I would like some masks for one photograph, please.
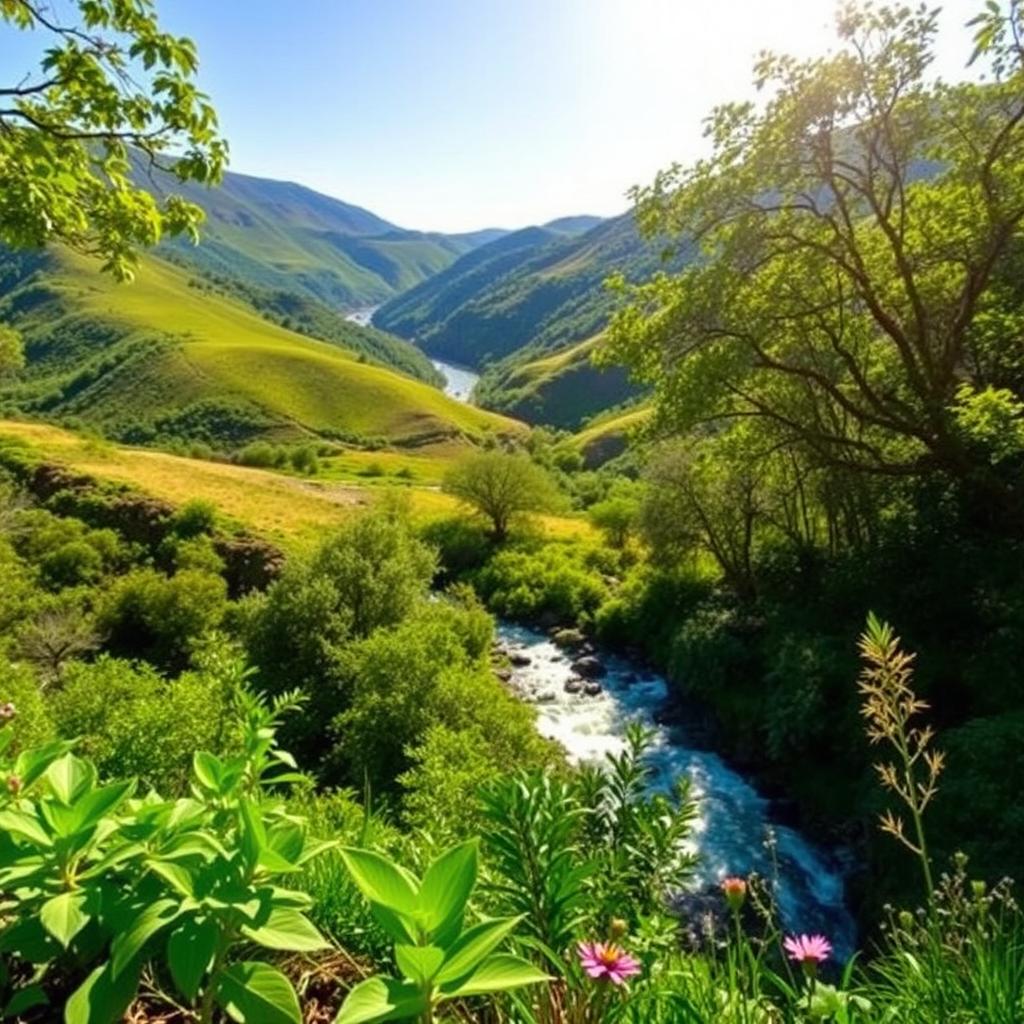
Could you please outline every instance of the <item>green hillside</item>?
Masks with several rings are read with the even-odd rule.
[[[525,420],[574,430],[586,419],[601,411],[618,405],[636,396],[639,390],[630,381],[624,367],[600,369],[592,364],[592,355],[601,343],[602,335],[596,335],[550,355],[526,360],[511,358],[500,363],[481,380],[476,393],[480,404]]]
[[[229,446],[259,437],[289,440],[320,437],[357,441],[373,438],[410,442],[436,437],[517,429],[512,421],[456,402],[428,384],[371,363],[367,357],[340,344],[315,340],[270,322],[237,300],[189,285],[189,273],[155,258],[146,259],[133,286],[118,285],[97,274],[92,262],[64,252],[20,262],[22,277],[5,281],[0,317],[24,332],[29,366],[26,372],[0,394],[5,410],[76,420],[116,438],[143,441],[185,437]]]
[[[175,182],[167,186],[201,206],[207,212],[200,245],[194,246],[182,239],[167,240],[162,246],[201,270],[234,277],[266,288],[298,291],[336,307],[349,308],[376,304],[443,270],[464,253],[503,234],[496,229],[453,235],[403,230],[368,211],[296,184],[227,172],[221,185],[214,189]]]
[[[613,300],[603,287],[604,280],[615,270],[637,279],[650,275],[660,264],[658,252],[640,240],[630,214],[603,222],[580,235],[538,238],[516,249],[514,260],[488,259],[517,237],[512,235],[461,258],[443,275],[380,309],[374,323],[406,337],[413,336],[429,354],[480,369],[529,347],[531,358],[583,340],[599,331],[606,321]],[[444,298],[444,291],[465,272],[473,275],[473,286],[456,304]],[[415,318],[406,312],[413,298],[419,299]]]

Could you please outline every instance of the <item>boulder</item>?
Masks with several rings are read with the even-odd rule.
[[[582,692],[584,685],[584,679],[575,676],[569,678],[565,683],[563,688],[566,693],[575,694]]]
[[[573,662],[571,666],[574,672],[586,679],[595,679],[603,677],[607,672],[606,666],[596,656],[590,655],[586,655]]]
[[[513,666],[520,667],[529,666],[532,662],[531,657],[522,651],[510,651],[508,655],[508,660]]]
[[[512,670],[506,666],[495,670],[495,674],[499,680],[506,682],[510,681],[512,677]]]
[[[599,682],[591,680],[585,683],[584,688],[584,692],[589,696],[598,696],[602,691],[602,687]]]
[[[569,628],[564,628],[553,631],[552,638],[553,643],[564,650],[568,650],[573,651],[578,650],[586,643],[586,639],[583,633],[579,629]]]

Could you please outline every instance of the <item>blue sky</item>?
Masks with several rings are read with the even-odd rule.
[[[830,45],[832,0],[297,0],[156,0],[166,26],[197,40],[202,61],[202,84],[214,99],[232,149],[232,170],[295,181],[363,206],[405,227],[454,231],[491,226],[516,227],[574,213],[614,214],[627,208],[626,189],[650,180],[659,168],[701,153],[701,119],[715,102],[749,96],[752,56],[764,46],[810,56]],[[947,78],[958,76],[970,47],[962,25],[981,5],[980,0],[946,0],[940,66]],[[0,30],[0,67],[30,70],[31,40],[10,38],[9,28]],[[71,16],[70,0],[52,0],[57,10]]]

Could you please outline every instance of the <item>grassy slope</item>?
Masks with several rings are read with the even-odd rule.
[[[623,412],[610,414],[597,420],[575,435],[573,441],[583,454],[586,465],[593,468],[620,454],[626,447],[630,434],[645,423],[650,416],[650,410],[645,404]]]
[[[265,321],[243,305],[225,297],[188,288],[186,272],[155,259],[146,259],[133,286],[120,286],[98,275],[92,263],[65,253],[59,259],[57,272],[48,277],[46,301],[25,313],[26,322],[51,338],[53,333],[46,306],[83,325],[109,324],[123,338],[170,337],[175,340],[126,365],[113,368],[48,411],[80,415],[84,420],[110,427],[168,413],[200,400],[242,401],[261,412],[270,425],[267,432],[275,436],[332,435],[372,435],[400,441],[439,434],[515,430],[516,423],[455,401],[427,384],[361,361],[337,346],[312,340]],[[60,353],[50,353],[58,366]]]
[[[565,429],[575,429],[588,417],[629,400],[638,393],[624,368],[598,369],[591,361],[594,350],[602,343],[600,334],[551,354],[526,361],[511,361],[501,364],[485,377],[477,393],[482,404],[529,422],[548,424]]]
[[[176,504],[196,497],[214,502],[222,513],[256,531],[286,545],[315,541],[325,529],[340,523],[372,501],[382,488],[366,486],[364,482],[344,482],[344,463],[328,468],[337,479],[309,480],[270,471],[191,459],[89,439],[50,425],[0,420],[0,440],[15,440],[90,476],[128,484]],[[435,488],[419,485],[407,488],[415,517],[425,521],[459,512],[456,501]],[[582,518],[542,517],[546,532],[555,537],[587,536],[591,530]],[[441,446],[421,456],[423,466],[433,463],[438,470],[465,449]],[[358,457],[374,455],[379,460],[391,456],[400,466],[417,465],[417,456],[383,452],[351,454]],[[354,474],[361,473],[357,463]],[[425,470],[428,476],[437,470]]]

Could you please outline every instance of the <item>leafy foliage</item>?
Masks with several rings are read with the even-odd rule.
[[[176,180],[214,183],[219,179],[228,150],[217,133],[217,117],[206,96],[197,89],[198,56],[193,41],[162,31],[150,2],[124,4],[108,0],[80,0],[76,5],[77,24],[58,21],[49,9],[23,0],[7,0],[0,8],[0,19],[18,29],[36,31],[51,39],[35,76],[0,89],[5,105],[0,111],[0,240],[12,247],[39,247],[56,240],[105,259],[104,267],[120,279],[131,278],[138,247],[155,245],[164,234],[188,233],[195,240],[202,213],[198,206],[173,193],[160,202],[133,182],[133,161],[166,169]]]

